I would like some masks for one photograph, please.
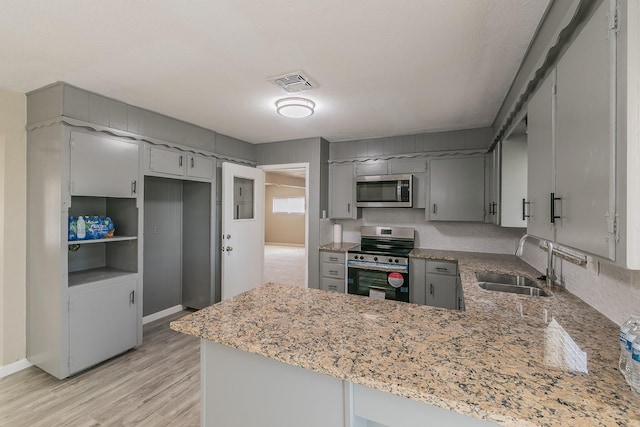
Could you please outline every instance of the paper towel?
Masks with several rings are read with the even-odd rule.
[[[336,243],[342,243],[342,224],[334,224],[333,227],[333,242]]]

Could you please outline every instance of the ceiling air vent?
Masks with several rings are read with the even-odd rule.
[[[280,76],[269,78],[267,80],[280,87],[289,93],[295,93],[317,88],[317,84],[311,81],[310,78],[303,73],[299,71],[297,72],[289,73]]]

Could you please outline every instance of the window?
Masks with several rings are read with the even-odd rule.
[[[274,197],[273,200],[272,212],[275,214],[305,214],[305,197]]]

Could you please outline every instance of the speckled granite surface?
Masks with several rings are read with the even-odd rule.
[[[343,242],[341,243],[331,243],[324,245],[320,246],[319,250],[335,251],[342,252],[346,252],[350,249],[358,245],[359,245],[359,243],[347,242]]]
[[[458,260],[460,269],[467,311],[461,312],[310,289],[303,289],[270,284],[187,316],[170,325],[175,330],[359,384],[504,425],[515,426],[541,426],[640,425],[640,400],[634,396],[617,370],[618,346],[618,329],[616,325],[577,298],[561,289],[552,289],[550,298],[534,297],[486,291],[478,287],[474,272],[481,271],[519,273],[534,278],[540,274],[514,256],[417,249],[411,255],[419,258]]]

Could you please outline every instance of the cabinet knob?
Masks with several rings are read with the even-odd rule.
[[[226,250],[227,252],[231,252],[233,249],[232,247],[228,246],[227,245]]]

